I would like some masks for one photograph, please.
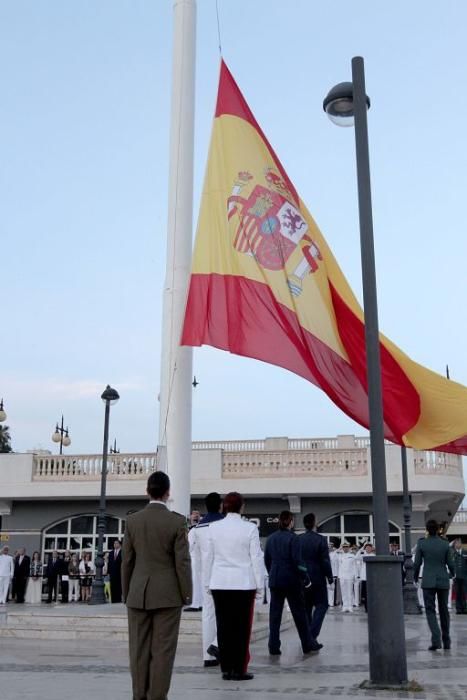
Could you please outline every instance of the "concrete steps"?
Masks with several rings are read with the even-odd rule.
[[[0,638],[39,639],[70,640],[77,639],[119,641],[128,641],[127,619],[126,611],[123,605],[90,606],[86,605],[58,605],[53,607],[37,606],[33,607],[25,606],[19,610],[9,605],[6,613],[0,616]],[[201,637],[201,612],[184,612],[182,616],[179,638],[180,642],[198,642]],[[255,611],[252,635],[252,642],[268,637],[268,606],[258,605]],[[291,624],[290,615],[284,612],[282,629],[288,629]]]

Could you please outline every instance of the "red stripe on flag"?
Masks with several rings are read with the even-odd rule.
[[[295,314],[276,300],[270,288],[265,284],[237,276],[213,274],[192,274],[181,344],[191,346],[210,345],[243,356],[255,358],[290,370],[323,389],[339,408],[363,426],[368,427],[368,398],[362,383],[351,365],[319,339],[301,327]],[[394,434],[386,423],[385,437],[400,444],[402,434]]]
[[[385,420],[395,435],[402,436],[412,428],[418,421],[420,414],[420,398],[417,391],[403,370],[384,345],[380,344],[381,370],[384,414]],[[355,372],[360,382],[367,392],[367,379],[365,333],[364,325],[343,300],[332,285],[330,285],[332,299],[340,337]]]

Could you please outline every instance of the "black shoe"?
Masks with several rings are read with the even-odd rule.
[[[204,663],[204,667],[214,667],[219,665],[220,663],[220,661],[216,659],[212,659],[214,660],[205,660]]]
[[[212,644],[207,648],[206,653],[209,654],[211,656],[216,657],[214,658],[219,659],[219,651],[218,647]]]
[[[315,643],[311,645],[311,647],[305,651],[304,649],[303,653],[306,654],[315,653],[319,651],[319,650],[323,648],[323,645],[319,643],[315,642]]]
[[[435,651],[441,649],[441,646],[439,645],[432,645],[427,649],[430,651]]]
[[[443,646],[444,650],[449,650],[451,649],[451,645],[449,642],[448,644],[444,644]]]
[[[272,656],[277,656],[281,655],[281,650],[269,650],[269,655]]]
[[[237,673],[232,673],[230,679],[236,681],[245,681],[250,680],[254,678],[254,675],[250,673],[243,673],[239,674]]]
[[[223,673],[222,676],[223,680],[228,681],[232,680],[232,674],[230,673]]]

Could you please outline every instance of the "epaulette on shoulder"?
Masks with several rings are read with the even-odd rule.
[[[195,529],[203,528],[208,527],[211,523],[207,522],[209,523],[200,523],[194,527],[196,528]],[[215,522],[214,520],[213,522]]]

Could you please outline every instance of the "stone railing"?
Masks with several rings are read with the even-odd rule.
[[[452,523],[460,524],[461,523],[467,523],[467,511],[466,509],[462,509],[457,511],[453,518]]]
[[[314,476],[364,476],[368,473],[367,460],[367,451],[358,449],[342,450],[314,450],[301,451],[259,451],[246,453],[224,452],[222,456],[222,474],[224,478],[284,478]]]
[[[462,466],[462,458],[458,455],[443,452],[423,451],[414,450],[414,469],[416,475],[441,475],[458,476],[462,477],[463,473]]]
[[[102,455],[35,455],[34,462],[33,480],[87,480],[100,479],[102,468]],[[113,454],[108,456],[107,467],[109,479],[116,479],[143,478],[153,471],[157,469],[158,460],[156,454],[140,453],[132,454]]]

